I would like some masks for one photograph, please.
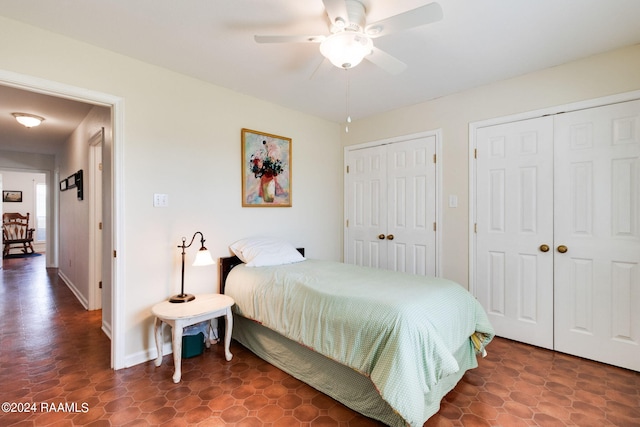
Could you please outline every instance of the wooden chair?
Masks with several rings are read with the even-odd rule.
[[[31,253],[35,253],[32,245],[34,228],[29,228],[29,213],[24,216],[19,213],[3,213],[3,241],[4,245],[3,252],[3,256],[9,255],[10,250],[18,246],[24,254]]]

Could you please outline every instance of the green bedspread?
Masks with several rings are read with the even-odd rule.
[[[225,293],[235,299],[237,313],[261,324],[332,359],[348,366],[371,378],[383,398],[411,425],[422,425],[425,421],[425,397],[439,380],[458,371],[459,367],[453,354],[477,332],[484,334],[483,346],[493,338],[493,330],[482,307],[470,293],[457,283],[442,279],[425,277],[326,261],[308,260],[300,263],[267,267],[248,267],[241,265],[233,269],[227,278]]]

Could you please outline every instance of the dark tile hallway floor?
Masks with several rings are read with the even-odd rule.
[[[356,413],[259,359],[237,343],[232,342],[233,361],[226,363],[221,346],[213,346],[202,355],[183,361],[183,377],[179,384],[172,383],[173,365],[171,356],[166,356],[161,367],[156,368],[152,361],[127,369],[113,372],[109,367],[110,343],[101,330],[101,312],[86,312],[53,270],[46,270],[43,257],[5,260],[0,279],[0,402],[14,403],[10,408],[24,412],[0,412],[0,426],[144,426],[148,425],[193,426],[374,426],[381,425]],[[433,426],[640,426],[640,374],[498,338],[488,347],[489,355],[480,361],[480,367],[467,373],[454,390],[446,396],[439,412],[424,425]]]

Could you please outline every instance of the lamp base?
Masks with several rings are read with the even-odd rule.
[[[195,296],[191,294],[180,294],[172,296],[169,300],[169,302],[174,303],[182,303],[194,300]]]

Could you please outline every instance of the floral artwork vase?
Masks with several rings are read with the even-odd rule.
[[[270,175],[263,175],[260,179],[260,195],[264,202],[272,203],[275,198],[275,190],[276,188],[275,177]]]

